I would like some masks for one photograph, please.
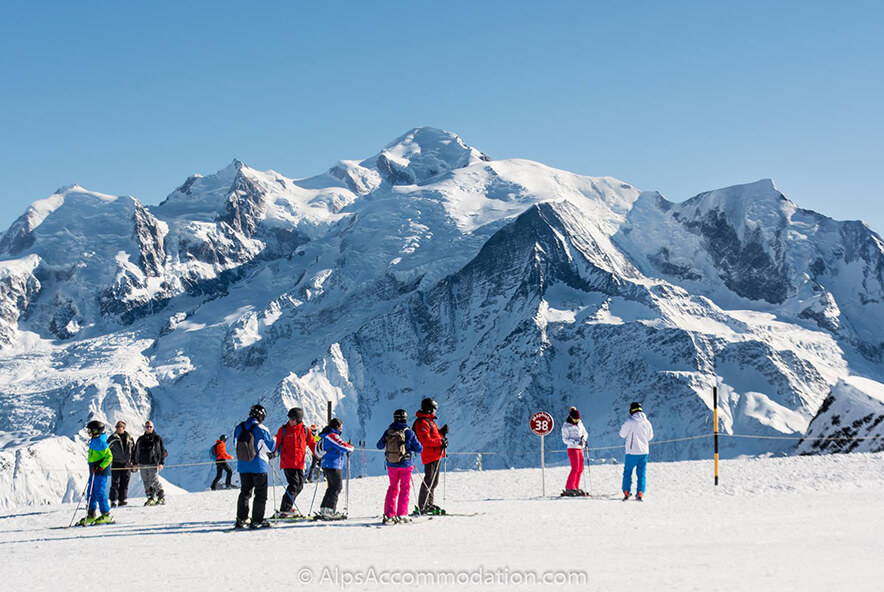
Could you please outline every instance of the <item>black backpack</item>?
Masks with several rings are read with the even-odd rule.
[[[245,422],[240,424],[241,431],[236,443],[236,452],[238,461],[253,461],[257,456],[257,452],[252,431],[254,426],[250,429],[245,428]]]
[[[410,458],[406,448],[406,433],[407,427],[400,430],[387,430],[385,440],[385,458],[388,463],[400,463]]]

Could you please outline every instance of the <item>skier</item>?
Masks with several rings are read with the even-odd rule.
[[[213,490],[217,490],[223,473],[226,473],[225,484],[226,489],[231,488],[232,470],[226,461],[234,458],[226,452],[226,443],[227,439],[226,435],[221,434],[212,449],[215,457],[216,473],[215,477],[210,487]]]
[[[134,439],[126,430],[126,422],[121,420],[115,424],[115,432],[108,440],[109,449],[113,457],[111,469],[110,503],[112,507],[127,505],[128,489],[135,445]]]
[[[101,421],[91,420],[86,426],[91,439],[89,445],[87,460],[90,468],[90,475],[87,489],[88,493],[87,502],[87,516],[79,521],[81,526],[104,524],[113,522],[110,512],[110,507],[107,495],[108,479],[110,475],[113,458],[108,446],[108,438],[105,433],[105,426]],[[96,511],[100,508],[101,516],[96,517]]]
[[[313,434],[303,421],[304,415],[304,409],[295,407],[288,411],[288,420],[277,432],[274,453],[280,456],[280,467],[283,471],[287,482],[287,487],[280,506],[277,516],[281,518],[296,518],[301,516],[299,511],[293,510],[296,498],[302,490],[304,485],[304,471],[307,447],[315,455],[315,442]]]
[[[584,451],[588,438],[588,433],[581,420],[579,411],[574,407],[570,407],[569,414],[563,425],[561,433],[563,442],[566,446],[571,468],[566,484],[566,488],[560,496],[588,496],[586,492],[579,487],[581,477],[584,467]]]
[[[319,477],[319,459],[315,454],[315,446],[320,439],[318,426],[315,424],[311,424],[310,431],[313,436],[314,444],[311,448],[314,452],[311,459],[310,467],[307,472],[306,479],[308,483],[311,483]]]
[[[423,447],[411,429],[407,426],[408,416],[407,411],[403,409],[397,409],[393,416],[393,421],[381,437],[377,444],[377,448],[385,450],[386,464],[390,483],[387,490],[384,507],[383,524],[406,523],[412,521],[408,516],[408,508],[412,474],[414,466],[412,454],[422,452]]]
[[[338,497],[342,489],[342,469],[345,456],[354,450],[352,445],[342,440],[340,436],[344,422],[337,418],[333,418],[320,434],[321,438],[320,448],[324,451],[321,460],[321,466],[328,485],[322,501],[318,518],[328,520],[345,519],[346,515],[336,511]]]
[[[149,419],[144,426],[145,432],[136,442],[134,452],[135,464],[133,468],[140,471],[147,499],[144,505],[148,506],[165,504],[164,492],[158,474],[163,468],[164,459],[168,456],[162,439],[154,430],[154,425]]]
[[[637,478],[636,501],[642,501],[646,486],[646,480],[645,476],[649,450],[649,443],[653,438],[653,428],[642,410],[642,406],[636,402],[632,402],[629,408],[630,418],[625,421],[619,432],[620,437],[625,439],[625,459],[622,486],[625,501],[629,499],[631,490],[633,469],[635,469]]]
[[[237,457],[237,469],[240,474],[241,491],[238,497],[237,514],[235,528],[241,529],[247,526],[252,529],[269,527],[270,523],[264,519],[268,488],[268,479],[267,474],[270,469],[270,454],[274,447],[273,439],[269,431],[262,423],[266,418],[266,411],[263,406],[256,404],[250,408],[249,417],[235,427],[234,440]],[[254,489],[255,498],[252,510],[251,522],[249,524],[249,503]]]
[[[447,436],[449,429],[447,424],[439,428],[435,422],[438,405],[433,398],[424,398],[421,404],[421,408],[416,414],[417,418],[414,423],[413,429],[419,441],[423,447],[421,458],[425,472],[419,495],[417,513],[422,514],[444,514],[444,510],[434,504],[434,490],[438,484],[441,459],[445,456],[445,449],[448,444]]]

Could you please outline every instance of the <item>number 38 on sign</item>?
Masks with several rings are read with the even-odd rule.
[[[539,412],[532,415],[530,419],[530,427],[533,433],[539,436],[545,436],[551,433],[554,426],[554,422],[552,416],[546,412]]]

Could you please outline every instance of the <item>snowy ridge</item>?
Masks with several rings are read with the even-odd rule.
[[[713,385],[719,385],[722,429],[731,434],[801,437],[827,398],[846,396],[836,385],[849,375],[884,382],[884,241],[861,222],[841,222],[795,207],[769,180],[712,191],[678,205],[610,177],[586,177],[521,159],[493,161],[449,131],[417,127],[369,158],[341,160],[324,174],[293,180],[237,161],[212,175],[193,175],[156,207],[71,186],[36,204],[0,238],[0,412],[0,430],[39,439],[75,438],[85,421],[126,419],[137,436],[142,420],[152,418],[170,450],[170,465],[201,460],[217,434],[228,433],[252,403],[260,400],[270,411],[271,429],[296,402],[306,409],[311,423],[321,423],[329,400],[345,423],[345,437],[374,442],[398,406],[414,411],[423,396],[435,396],[451,429],[451,450],[494,450],[485,466],[530,466],[539,444],[524,432],[530,414],[543,408],[560,419],[571,404],[580,407],[595,446],[616,445],[619,424],[630,401],[641,400],[661,440],[709,433]],[[18,505],[40,490],[40,499],[62,499],[70,485],[37,474],[0,489],[0,498]],[[12,455],[30,445],[45,466],[79,466],[83,461],[70,447],[27,444],[17,436],[3,453]],[[724,456],[795,451],[794,440],[727,439]],[[706,457],[708,443],[698,440],[656,447],[657,459]],[[205,487],[205,474],[169,469],[165,479],[188,490]],[[452,456],[451,466],[469,467],[475,459]],[[369,470],[383,470],[377,458]]]

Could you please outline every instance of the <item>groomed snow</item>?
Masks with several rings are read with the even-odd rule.
[[[872,590],[882,581],[880,530],[884,527],[884,453],[809,457],[739,459],[721,463],[721,487],[712,487],[711,461],[650,464],[647,500],[643,503],[619,501],[620,465],[596,465],[591,468],[593,499],[551,499],[565,480],[566,468],[547,470],[547,499],[540,498],[540,473],[537,469],[449,473],[437,497],[450,512],[482,514],[472,517],[423,518],[408,526],[365,528],[377,523],[385,487],[383,477],[351,480],[351,521],[337,523],[301,523],[258,532],[231,532],[236,491],[169,494],[167,506],[146,508],[135,498],[132,506],[114,511],[119,524],[88,529],[50,529],[70,522],[73,503],[0,516],[0,575],[9,590],[91,590],[99,581],[114,582],[115,588],[200,591],[235,589],[247,580],[251,589],[351,590],[400,589],[431,590],[732,590]],[[502,579],[486,584],[345,584],[344,578],[370,574],[378,575],[454,572]],[[564,570],[586,574],[582,584],[519,585],[518,574],[528,571],[557,574]],[[308,484],[298,501],[307,510],[314,486]]]

